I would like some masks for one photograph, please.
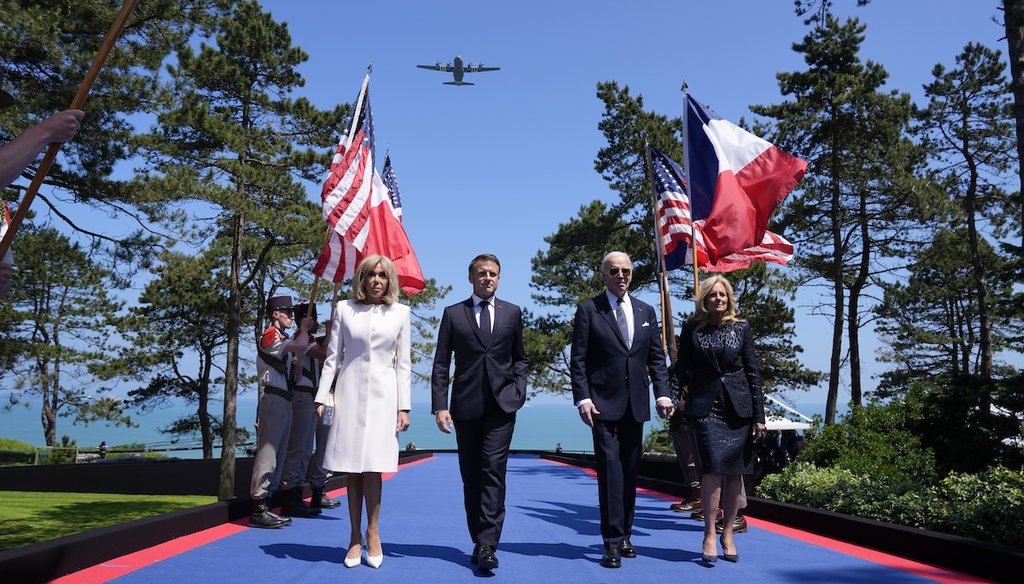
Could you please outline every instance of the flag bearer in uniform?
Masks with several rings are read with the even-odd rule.
[[[281,482],[281,490],[283,495],[282,510],[283,515],[298,517],[311,517],[321,513],[318,497],[314,496],[310,505],[304,501],[304,482],[312,453],[318,418],[313,399],[318,386],[320,364],[324,356],[324,351],[313,335],[299,330],[295,336],[295,340],[303,340],[309,344],[305,354],[294,358],[290,371],[293,384],[291,405],[292,419]],[[294,306],[293,315],[297,320],[303,318],[309,309],[308,303]],[[311,332],[315,332],[317,325],[314,304],[312,316],[315,325]]]
[[[340,506],[340,502],[332,499],[325,494],[326,484],[330,474],[323,464],[329,431],[333,422],[334,400],[333,387],[326,397],[325,409],[329,412],[321,416],[316,416],[315,445],[306,473],[306,480],[310,487],[312,493],[310,503],[311,508],[332,509]],[[321,347],[326,353],[326,347],[330,337],[330,324],[328,324],[328,330],[326,335],[317,339]],[[314,380],[314,388],[318,387],[320,378],[320,371],[323,365],[322,357],[316,364],[316,376]]]
[[[290,429],[292,414],[291,402],[292,394],[288,378],[291,354],[304,354],[309,346],[309,332],[315,329],[315,320],[306,318],[302,320],[298,337],[290,341],[286,332],[293,325],[291,296],[273,296],[266,302],[271,324],[264,331],[258,345],[257,371],[263,394],[258,409],[257,449],[253,467],[250,491],[253,506],[250,516],[250,526],[264,528],[278,528],[291,523],[290,519],[284,518],[270,511],[267,501],[280,479]]]

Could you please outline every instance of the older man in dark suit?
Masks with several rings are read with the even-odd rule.
[[[527,367],[523,341],[523,322],[520,307],[493,297],[500,279],[500,264],[496,256],[482,253],[469,264],[469,280],[474,288],[472,298],[445,308],[438,333],[432,380],[432,403],[438,429],[450,434],[454,420],[468,527],[474,546],[470,560],[482,570],[489,571],[499,566],[496,554],[505,515],[505,480],[508,456],[517,412],[526,401]],[[451,355],[455,355],[455,373],[450,408],[448,391]]]
[[[649,387],[653,381],[659,416],[669,417],[673,411],[660,329],[654,308],[628,294],[632,273],[632,265],[628,254],[612,251],[604,257],[601,268],[606,291],[578,305],[574,321],[570,362],[570,373],[574,399],[582,421],[592,428],[599,492],[601,534],[604,540],[604,553],[600,565],[610,568],[620,568],[622,557],[632,558],[638,554],[630,541],[636,494],[636,481],[642,450],[643,425],[650,417]]]

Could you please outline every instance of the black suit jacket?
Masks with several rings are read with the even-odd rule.
[[[655,397],[670,397],[664,353],[661,341],[660,328],[654,308],[630,295],[634,324],[633,345],[628,347],[619,329],[606,293],[602,294],[578,304],[574,322],[570,362],[570,375],[575,403],[587,398],[591,399],[600,413],[599,420],[614,421],[622,419],[629,403],[635,420],[642,422],[650,419],[649,387],[653,381]]]
[[[474,315],[473,302],[471,298],[445,308],[438,333],[432,376],[432,411],[449,410],[454,420],[475,419],[483,416],[485,408],[481,385],[487,380],[497,402],[503,411],[511,413],[522,407],[526,400],[528,363],[526,359],[523,341],[523,322],[520,307],[495,298],[491,340],[486,347],[482,341]],[[451,405],[447,404],[451,356],[455,354],[455,371],[451,389]]]
[[[710,412],[721,387],[723,388],[736,415],[743,418],[752,418],[755,423],[765,423],[762,382],[755,356],[752,331],[748,322],[737,322],[724,325],[727,333],[731,330],[733,334],[721,354],[717,355],[709,349],[701,347],[695,338],[696,323],[687,322],[682,326],[678,356],[674,366],[680,385],[688,387],[686,414],[692,418],[706,417]]]

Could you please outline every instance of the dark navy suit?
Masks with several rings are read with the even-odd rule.
[[[473,543],[497,547],[505,514],[505,479],[508,455],[517,411],[525,404],[527,389],[527,363],[524,350],[522,313],[518,306],[492,297],[494,314],[490,342],[485,344],[475,318],[473,300],[469,299],[445,308],[438,333],[432,378],[432,411],[449,410],[455,425],[468,526]],[[449,371],[453,353],[455,358],[455,371],[451,386],[451,402],[449,407]]]
[[[657,317],[653,307],[631,296],[634,329],[632,343],[629,347],[616,322],[614,313],[606,292],[578,305],[574,321],[570,362],[570,374],[575,404],[589,398],[600,413],[595,418],[593,433],[599,492],[602,536],[607,543],[617,545],[630,536],[635,503],[636,481],[642,449],[643,423],[650,418],[650,387],[653,383],[655,397],[670,397],[665,360]]]

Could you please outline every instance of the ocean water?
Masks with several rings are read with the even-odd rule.
[[[180,439],[175,441],[160,430],[191,410],[185,405],[177,405],[145,414],[131,413],[135,427],[117,427],[102,423],[78,424],[71,418],[58,418],[57,439],[66,434],[80,446],[94,448],[103,440],[110,447],[125,444],[141,443],[151,450],[167,451],[168,455],[184,458],[200,458],[201,450],[198,439]],[[553,450],[559,442],[566,452],[593,452],[590,429],[582,423],[569,395],[558,396],[542,395],[532,399],[519,411],[511,448],[523,450]],[[428,402],[420,402],[414,397],[410,429],[399,436],[400,447],[412,442],[419,449],[456,449],[455,434],[443,434],[438,430]],[[32,408],[19,407],[8,411],[0,411],[0,437],[15,439],[41,446],[45,443],[37,404]],[[254,427],[256,408],[255,394],[246,393],[239,396],[236,415],[239,426],[247,427],[255,437]],[[825,405],[812,402],[791,404],[807,416],[822,412]],[[651,421],[645,427],[645,433],[660,426],[653,411]],[[214,414],[220,416],[222,406],[219,402],[210,407]],[[215,449],[214,456],[219,456],[219,449]]]
[[[129,428],[100,423],[85,425],[76,422],[71,418],[57,418],[57,439],[66,434],[81,447],[96,447],[102,440],[110,447],[124,444],[141,443],[153,450],[169,450],[168,454],[184,458],[201,458],[198,440],[182,439],[172,442],[170,435],[160,432],[175,420],[189,411],[188,406],[180,405],[140,415],[136,413],[131,414],[135,427]],[[570,399],[561,400],[553,401],[550,397],[530,402],[518,413],[512,448],[527,450],[553,450],[559,441],[565,451],[593,451],[590,430],[580,420]],[[455,434],[445,434],[439,431],[430,410],[430,404],[413,402],[410,429],[398,436],[402,447],[412,441],[418,448],[435,449],[456,449]],[[0,437],[14,439],[41,446],[45,444],[38,406],[29,409],[20,407],[7,411],[0,411]],[[248,395],[239,397],[236,417],[240,426],[244,426],[254,433],[256,402]],[[220,416],[222,406],[218,403],[212,411]],[[215,450],[215,456],[219,456],[219,450]],[[195,450],[180,450],[189,447]]]

